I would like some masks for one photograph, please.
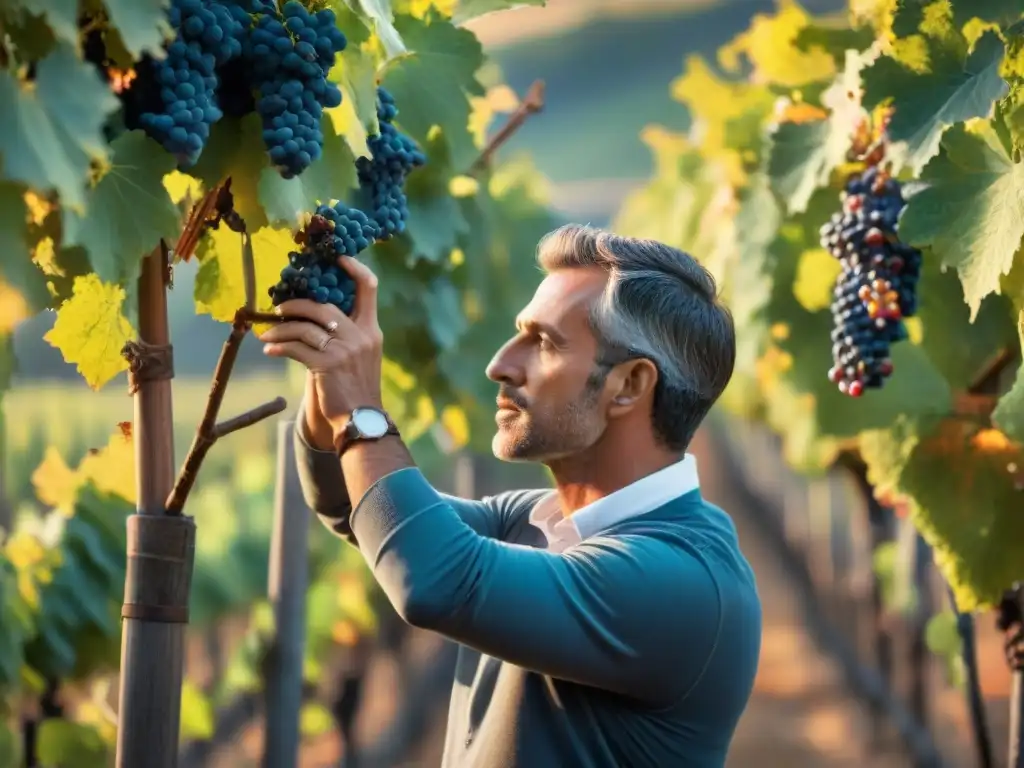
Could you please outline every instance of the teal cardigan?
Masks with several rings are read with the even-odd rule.
[[[731,519],[694,490],[650,512],[613,525],[558,555],[547,550],[544,535],[528,522],[531,508],[551,490],[517,491],[475,501],[440,494],[416,468],[399,470],[377,481],[353,511],[335,454],[313,450],[296,429],[296,456],[305,499],[327,527],[358,547],[399,615],[412,625],[439,633],[460,644],[442,768],[717,768],[724,765],[732,734],[751,694],[761,646],[761,608],[752,571],[741,552]]]

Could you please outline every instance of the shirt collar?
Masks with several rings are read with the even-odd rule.
[[[536,504],[530,515],[530,522],[544,532],[549,542],[549,548],[560,551],[630,518],[645,514],[679,497],[700,488],[695,455],[686,454],[682,460],[638,480],[627,486],[580,509],[568,518],[563,516],[555,494],[549,495]]]

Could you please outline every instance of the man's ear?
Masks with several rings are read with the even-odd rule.
[[[617,366],[609,378],[615,389],[612,395],[608,412],[609,419],[623,415],[636,408],[638,404],[645,403],[651,398],[658,378],[657,368],[650,360],[642,358],[628,361]]]

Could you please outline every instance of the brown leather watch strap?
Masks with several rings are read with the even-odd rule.
[[[340,458],[348,448],[355,443],[361,441],[374,442],[388,436],[400,436],[400,431],[387,412],[375,407],[371,409],[382,414],[387,424],[387,431],[379,437],[369,437],[359,432],[351,417],[342,433],[335,442],[336,453]]]

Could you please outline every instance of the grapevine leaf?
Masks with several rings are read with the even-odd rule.
[[[196,164],[190,170],[191,175],[201,180],[206,188],[210,189],[230,177],[235,210],[245,222],[249,231],[255,231],[267,224],[267,217],[260,202],[259,186],[263,170],[270,167],[269,157],[262,136],[261,117],[253,113],[238,120],[222,119],[212,127],[210,138]]]
[[[31,312],[39,311],[48,306],[50,297],[43,274],[33,262],[26,242],[28,235],[27,209],[21,187],[8,183],[0,183],[0,279],[7,285],[17,290],[27,305],[26,309]]]
[[[0,7],[7,5],[21,11],[45,17],[46,23],[56,39],[73,45],[77,45],[79,33],[78,20],[78,0],[8,0],[0,3]]]
[[[329,118],[324,118],[322,125],[324,140],[323,155],[300,175],[291,179],[285,179],[273,168],[267,167],[262,170],[258,186],[259,199],[265,210],[267,218],[271,225],[296,226],[301,215],[314,209],[317,204],[341,197],[344,190],[357,187],[354,158],[344,138],[335,132]]]
[[[75,278],[72,297],[58,308],[55,324],[43,339],[62,352],[65,361],[76,365],[90,387],[97,390],[120,372],[128,369],[128,363],[121,355],[122,347],[135,333],[121,311],[126,293],[119,285],[103,283],[96,274]]]
[[[413,243],[415,256],[436,262],[446,257],[457,242],[459,236],[466,233],[468,227],[457,198],[449,192],[448,157],[443,136],[436,136],[425,148],[429,160],[427,166],[412,173],[406,183],[409,213],[407,230]]]
[[[780,125],[772,137],[768,161],[768,172],[773,184],[773,188],[783,199],[790,214],[804,212],[815,189],[828,183],[833,171],[845,160],[851,137],[863,114],[859,101],[859,73],[861,66],[859,55],[851,51],[847,57],[845,71],[822,96],[822,104],[831,110],[828,120],[808,122],[787,122]]]
[[[934,550],[936,562],[953,588],[959,608],[966,612],[992,606],[1013,582],[1024,577],[1024,518],[1019,513],[1019,493],[1007,466],[1022,463],[1021,451],[993,429],[979,430],[959,421],[947,421],[929,429],[905,420],[895,427],[867,435],[861,441],[861,452],[872,473],[871,480],[886,478],[897,492],[909,497],[911,518]]]
[[[1019,442],[1024,442],[1024,364],[1018,368],[1015,381],[1011,389],[1001,397],[992,415],[993,423],[1010,437]],[[1021,345],[1024,349],[1024,309],[1018,315],[1017,329]]]
[[[844,25],[830,25],[823,23],[812,23],[800,29],[792,43],[798,50],[807,53],[816,48],[827,52],[833,59],[837,67],[843,65],[849,51],[863,51],[870,47],[874,39],[874,31],[868,26],[854,28]]]
[[[108,115],[118,108],[118,101],[93,66],[79,59],[72,47],[60,45],[38,64],[35,81],[32,87],[20,82],[8,72],[0,72],[0,100],[5,106],[0,112],[0,153],[3,177],[21,181],[38,191],[58,190],[65,204],[77,207],[84,206],[86,181],[91,159],[106,157],[106,145],[101,129]]]
[[[929,253],[925,253],[917,293],[919,298],[917,315],[923,327],[921,345],[933,364],[943,375],[954,390],[965,390],[981,368],[1000,350],[1017,341],[1014,326],[1006,322],[1010,306],[1005,297],[991,296],[982,304],[977,316],[972,321],[971,312],[964,300],[964,289],[955,271],[946,269]]]
[[[37,747],[38,759],[43,766],[59,766],[63,768],[93,768],[104,763],[109,757],[108,749],[98,731],[86,725],[59,718],[44,719],[38,728]]]
[[[927,165],[920,177],[928,186],[911,196],[901,217],[900,234],[903,240],[919,247],[930,246],[943,263],[958,270],[972,318],[976,316],[982,300],[988,295],[999,290],[1000,278],[1009,272],[1024,233],[1024,165],[1012,163],[1001,148],[957,126],[945,133],[940,154]]]
[[[124,48],[136,58],[145,52],[155,53],[159,51],[165,39],[174,36],[167,17],[167,10],[170,4],[168,0],[103,0],[113,24],[117,29]]]
[[[730,304],[737,330],[736,368],[751,374],[763,350],[768,328],[768,319],[764,312],[772,296],[773,272],[776,261],[769,250],[781,221],[780,210],[769,188],[767,177],[763,174],[757,174],[741,199],[736,218],[737,244],[737,265],[731,272],[732,283],[729,287],[731,299]]]
[[[804,50],[792,44],[797,36],[810,22],[810,16],[793,0],[780,0],[777,13],[773,16],[764,13],[754,15],[748,30],[740,34],[719,51],[719,59],[725,69],[737,73],[741,68],[741,55],[745,55],[754,69],[751,78],[754,82],[772,84],[788,88],[794,88],[831,77],[835,70],[833,59],[825,49],[813,45]]]
[[[954,23],[960,27],[973,18],[977,18],[987,22],[995,23],[1008,26],[1022,17],[1022,8],[1019,0],[964,0],[953,3],[953,15]]]
[[[452,16],[452,22],[457,25],[461,25],[471,20],[496,11],[509,10],[530,6],[539,6],[543,8],[546,4],[546,0],[457,0]]]
[[[181,736],[186,739],[193,740],[203,740],[210,739],[214,732],[214,709],[211,701],[196,684],[189,680],[183,680],[181,692]]]
[[[446,277],[438,277],[431,281],[426,291],[426,300],[431,309],[427,316],[429,330],[438,347],[443,350],[453,348],[467,328],[465,316],[460,305],[460,295]]]
[[[179,214],[163,183],[163,177],[175,168],[175,159],[142,131],[128,131],[111,143],[113,154],[110,168],[87,194],[86,202],[87,214],[82,215],[70,210],[64,210],[64,244],[70,246],[81,246],[87,249],[91,264],[101,280],[126,284],[135,280],[143,257],[159,244],[160,238],[173,239],[179,227]]]
[[[200,245],[200,267],[196,277],[195,294],[196,312],[208,314],[217,321],[230,322],[236,311],[245,304],[245,297],[240,235],[223,226],[206,234]],[[281,271],[288,262],[288,254],[296,248],[291,232],[266,227],[254,233],[251,239],[256,272],[257,304],[262,311],[270,311],[272,307],[268,289],[279,281]]]
[[[958,57],[934,47],[931,72],[920,74],[887,56],[880,57],[862,72],[864,87],[864,105],[871,110],[891,97],[895,108],[888,130],[890,139],[895,142],[906,142],[908,162],[917,174],[938,151],[943,132],[951,125],[975,118],[988,117],[996,101],[1006,95],[1008,87],[999,72],[1005,46],[994,31],[988,31],[979,38],[970,54],[962,62]]]
[[[354,124],[345,133],[354,152],[369,154],[365,149],[366,137],[380,132],[376,106],[377,94],[376,61],[369,53],[358,49],[347,49],[332,72],[332,79],[337,82],[343,93],[342,105],[327,111],[331,113],[340,112],[343,120],[353,120]],[[360,136],[356,136],[352,130],[358,125]]]
[[[401,32],[396,26],[390,0],[345,0],[349,7],[362,18],[365,22],[376,34],[385,52],[386,59],[391,60],[408,52]]]
[[[424,147],[433,126],[439,126],[449,145],[453,167],[461,171],[469,167],[477,153],[468,129],[471,110],[468,96],[484,96],[485,91],[476,78],[476,73],[484,62],[481,44],[471,32],[456,27],[444,19],[437,18],[427,21],[402,14],[396,20],[396,24],[413,53],[389,63],[382,72],[382,83],[394,97],[401,110],[397,120],[409,135]]]

